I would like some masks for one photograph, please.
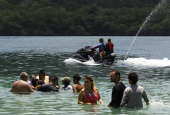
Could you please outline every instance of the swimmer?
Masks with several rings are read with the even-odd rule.
[[[114,82],[115,84],[112,89],[112,99],[108,106],[108,107],[111,106],[115,108],[121,107],[120,106],[120,105],[123,95],[123,93],[126,87],[125,86],[121,81],[120,76],[120,72],[118,70],[114,70],[110,72],[110,78],[111,82]]]
[[[93,78],[90,76],[86,76],[84,80],[84,82],[85,88],[80,91],[78,99],[78,104],[97,104],[97,101],[102,104],[103,103],[98,90],[95,86],[94,88],[94,83],[95,85]]]
[[[58,77],[54,76],[51,78],[51,80],[49,84],[43,84],[43,85],[39,87],[37,91],[48,92],[59,92],[59,91],[56,87],[58,81]]]
[[[15,82],[14,82],[12,87],[11,92],[23,93],[34,92],[34,91],[29,83],[27,83],[28,78],[28,74],[26,72],[22,72],[20,75],[20,80],[19,80]]]
[[[124,91],[123,97],[121,101],[120,107],[124,107],[127,103],[127,108],[139,108],[143,107],[142,101],[142,97],[146,103],[146,105],[149,105],[150,104],[146,93],[144,88],[140,86],[137,85],[138,77],[138,75],[134,72],[128,74],[129,83],[131,86],[126,88]]]
[[[62,89],[67,90],[72,90],[73,89],[71,85],[70,84],[71,81],[69,77],[63,77],[65,78],[60,78],[62,81],[63,86],[64,85]]]
[[[30,77],[28,82],[32,87],[32,81],[35,77],[35,75],[30,75]]]
[[[52,77],[57,77],[57,81],[56,86],[57,89],[60,89],[60,87],[58,83],[58,77],[54,75],[50,76],[49,77],[49,82],[51,82]]]
[[[40,70],[39,72],[39,76],[37,77],[39,80],[43,80],[45,84],[48,84],[49,82],[49,77],[47,76],[46,75],[44,70]]]
[[[73,77],[73,81],[75,85],[73,85],[73,92],[76,93],[82,91],[80,90],[84,88],[84,85],[83,84],[79,84],[81,83],[79,82],[81,78],[78,74],[75,74]]]

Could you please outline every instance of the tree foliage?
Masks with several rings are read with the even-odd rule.
[[[0,35],[3,36],[52,36],[100,36],[133,36],[135,35],[146,18],[159,2],[162,2],[159,0],[105,0],[107,1],[99,0],[0,0]],[[143,28],[139,35],[156,36],[169,36],[170,26],[170,14],[169,3],[166,3],[160,8]]]

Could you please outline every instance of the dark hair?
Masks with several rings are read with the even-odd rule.
[[[42,80],[38,80],[37,85],[43,85],[44,83],[44,81]]]
[[[70,86],[70,82],[68,80],[64,80],[65,86],[64,84],[65,89],[69,84]]]
[[[30,79],[35,75],[33,75],[31,73],[30,78]]]
[[[73,77],[74,79],[79,80],[82,78],[78,75],[80,74],[75,74]]]
[[[136,84],[138,80],[138,76],[136,72],[133,72],[128,74],[128,79],[131,80],[132,83],[135,84]]]
[[[100,42],[104,42],[103,38],[100,38],[99,40]]]
[[[40,74],[41,73],[45,75],[45,71],[44,70],[40,70],[39,73]]]
[[[35,78],[32,80],[32,84],[35,88],[36,86],[36,84],[38,80],[39,79]]]
[[[57,80],[57,86],[58,84],[58,77],[54,75],[53,75],[51,79],[51,82],[56,82]]]
[[[111,42],[111,38],[108,38],[108,42]]]
[[[120,79],[120,74],[119,70],[113,70],[110,72],[115,72],[115,73],[116,78],[119,74],[119,81]]]

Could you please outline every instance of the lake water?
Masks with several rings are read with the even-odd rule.
[[[91,36],[87,37],[79,36],[75,37],[71,36],[57,37],[23,37],[5,37],[1,36],[0,39],[0,108],[0,114],[5,115],[23,115],[36,114],[40,115],[51,114],[66,114],[75,115],[94,114],[98,115],[109,114],[135,115],[136,114],[141,115],[162,114],[169,114],[170,112],[170,48],[169,46],[170,42],[170,37],[137,37],[125,61],[126,54],[135,36],[129,37],[101,36]],[[30,74],[38,75],[39,70],[44,69],[47,75],[55,75],[60,78],[65,76],[72,77],[76,72],[82,76],[81,83],[83,83],[83,77],[90,75],[95,79],[95,85],[99,90],[102,99],[105,104],[93,105],[82,105],[78,104],[78,94],[75,94],[71,91],[61,91],[58,93],[43,93],[35,91],[36,92],[26,95],[14,94],[8,91],[11,89],[13,82],[19,79],[20,73],[24,71]],[[128,108],[116,109],[107,107],[107,106],[111,100],[111,94],[114,83],[110,82],[109,75],[111,69],[115,69],[120,70],[122,82],[128,87],[129,85],[127,77],[129,72],[136,72],[139,76],[138,84],[144,87],[151,103],[148,107],[143,100],[144,107],[140,109],[126,109]],[[117,55],[117,62],[112,65],[107,65],[103,66],[96,64],[92,61],[82,63],[70,58],[77,50],[85,46],[94,46],[99,44],[98,39],[103,37],[105,41],[110,37],[115,45],[115,52]],[[62,87],[61,81],[59,80],[60,87]],[[74,85],[72,81],[70,85]]]

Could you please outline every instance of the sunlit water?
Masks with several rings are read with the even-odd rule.
[[[79,37],[0,37],[0,93],[0,114],[5,115],[21,115],[36,114],[40,115],[49,114],[75,114],[79,115],[90,114],[97,114],[101,115],[106,114],[122,114],[135,115],[168,114],[170,113],[170,93],[169,95],[170,87],[170,49],[169,45],[170,41],[169,37],[138,37],[129,52],[126,60],[123,60],[134,37],[123,37],[103,36],[83,37]],[[94,105],[78,105],[78,94],[73,94],[72,91],[61,91],[58,93],[43,93],[35,91],[36,92],[26,95],[12,94],[14,93],[9,92],[14,81],[18,80],[21,72],[25,71],[29,74],[38,75],[39,70],[44,69],[47,75],[55,75],[60,78],[66,76],[71,77],[76,73],[80,74],[82,77],[81,83],[83,83],[83,77],[86,75],[90,75],[94,78],[96,87],[98,88],[104,104]],[[129,72],[137,72],[139,76],[138,84],[145,88],[151,104],[150,106],[146,106],[144,100],[143,103],[144,107],[141,109],[126,109],[128,108],[117,109],[106,107],[111,100],[111,93],[114,83],[111,83],[109,79],[109,74],[111,69],[118,69],[121,73],[121,78],[124,84],[129,87],[127,76]],[[81,62],[70,58],[78,49],[87,46],[94,46],[99,44],[97,39],[103,37],[105,41],[110,37],[115,45],[115,52],[117,55],[117,62],[112,65],[100,65],[91,60],[87,62]],[[62,87],[60,79],[58,84]],[[74,85],[72,81],[70,85]]]

